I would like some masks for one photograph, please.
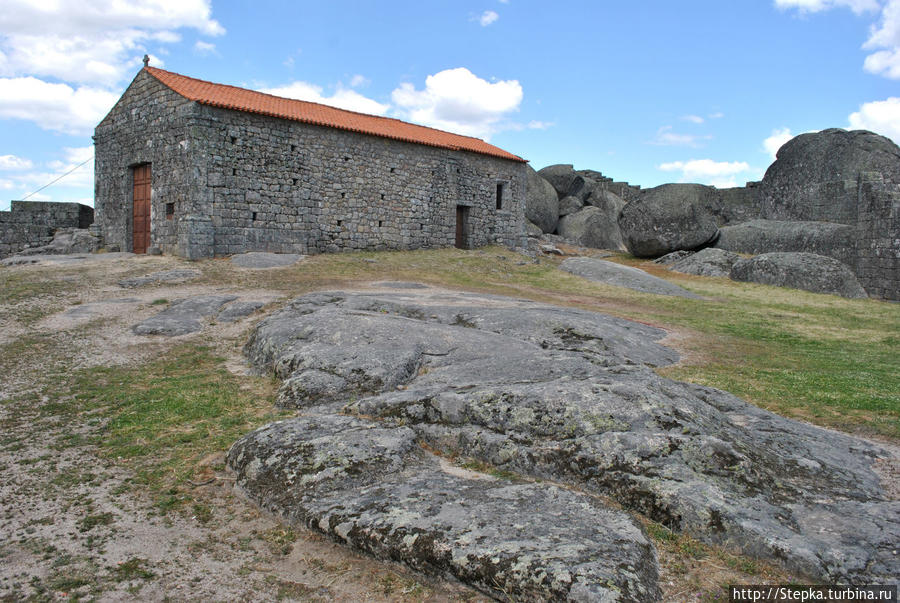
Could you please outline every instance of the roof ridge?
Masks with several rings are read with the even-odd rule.
[[[156,67],[147,66],[142,68],[168,88],[189,100],[233,110],[270,115],[275,117],[352,131],[375,136],[435,146],[484,154],[525,162],[522,158],[479,138],[406,121],[396,118],[365,113],[316,102],[280,96],[269,93],[233,85],[218,83],[177,73]],[[217,88],[226,88],[244,93],[251,93],[278,100],[324,108],[328,110],[358,116],[362,118],[394,123],[419,128],[484,145],[498,152],[491,152],[471,148],[448,142],[441,144],[412,139],[402,136],[396,136],[362,130],[358,128],[318,122],[312,119],[299,119],[273,113],[265,110],[241,108],[219,100],[205,99],[203,95],[196,93],[191,94],[173,87],[171,83],[164,80],[164,76],[173,76]]]

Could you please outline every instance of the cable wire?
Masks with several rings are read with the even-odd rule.
[[[80,164],[76,166],[64,174],[63,174],[52,181],[24,197],[23,197],[22,201],[26,200],[37,193],[54,184],[63,178],[67,176],[90,161],[95,158],[92,156]]]

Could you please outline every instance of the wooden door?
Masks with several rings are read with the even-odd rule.
[[[146,253],[150,240],[150,211],[151,189],[151,164],[143,164],[133,168],[133,252],[139,254]]]
[[[457,205],[456,210],[456,233],[455,248],[466,249],[468,248],[468,216],[469,208],[465,206]]]

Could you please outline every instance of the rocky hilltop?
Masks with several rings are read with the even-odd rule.
[[[656,554],[641,528],[619,505],[700,539],[780,563],[802,575],[827,582],[876,583],[894,579],[900,570],[895,550],[900,537],[900,504],[887,492],[874,468],[889,453],[867,442],[773,415],[722,391],[663,378],[651,369],[677,361],[677,353],[657,343],[664,330],[596,313],[494,296],[458,293],[398,283],[403,291],[313,293],[293,300],[286,308],[260,322],[244,350],[253,365],[282,379],[278,403],[299,410],[298,417],[269,425],[238,440],[227,455],[240,487],[264,508],[356,548],[434,574],[451,575],[489,594],[514,600],[657,601],[659,594]],[[461,470],[446,459],[465,458],[506,473],[506,480]]]
[[[900,301],[900,148],[889,139],[871,132],[832,129],[800,135],[783,145],[761,182],[726,190],[697,184],[668,184],[648,189],[617,183],[592,170],[575,171],[571,165],[553,165],[531,174],[526,215],[535,226],[531,232],[553,233],[582,246],[626,250],[635,256],[653,258],[677,251],[696,251],[710,246],[744,254],[781,253],[806,253],[841,261],[869,296]],[[809,267],[813,275],[818,269],[815,261],[782,255],[772,259]],[[559,216],[556,222],[547,218],[555,207]],[[805,276],[800,281],[812,283],[815,279]],[[856,282],[846,286],[856,291]],[[537,222],[536,211],[544,218]]]

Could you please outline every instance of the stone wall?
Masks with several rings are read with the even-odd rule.
[[[86,228],[92,224],[94,216],[93,208],[77,203],[12,201],[10,210],[0,212],[0,258],[11,256],[27,248],[43,246],[52,241],[54,231],[61,228]]]
[[[858,279],[871,297],[895,300],[900,300],[900,184],[884,178],[883,174],[862,172],[858,186],[857,221],[857,253],[855,271]]]
[[[164,86],[154,77],[141,70],[114,107],[95,130],[95,204],[98,226],[107,249],[133,250],[133,230],[132,213],[133,191],[132,167],[150,162],[152,183],[151,228],[151,244],[175,254],[178,244],[175,219],[166,219],[166,203],[174,203],[185,216],[192,213],[192,203],[197,197],[198,170],[193,166],[193,151],[191,145],[190,118],[194,104]]]
[[[247,113],[199,105],[177,95],[142,71],[118,104],[96,130],[97,207],[105,240],[131,250],[131,166],[147,162],[152,163],[151,244],[166,252],[192,258],[252,251],[308,253],[359,250],[406,249],[453,246],[455,238],[457,205],[468,206],[469,246],[497,243],[515,247],[524,243],[525,164],[470,152],[448,150]],[[501,208],[497,208],[498,184],[502,187]],[[211,239],[213,249],[197,249]]]

